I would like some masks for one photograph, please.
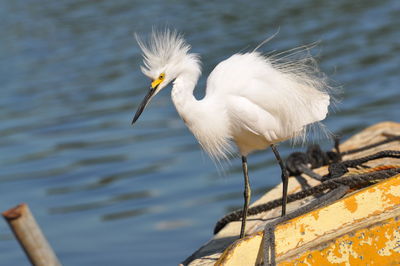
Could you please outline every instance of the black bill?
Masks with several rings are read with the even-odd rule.
[[[134,117],[132,121],[132,126],[140,116],[143,111],[147,105],[151,98],[154,94],[156,90],[157,87],[153,88],[151,86],[150,90],[144,98],[141,103],[136,112]]]

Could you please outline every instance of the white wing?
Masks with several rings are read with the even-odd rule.
[[[217,95],[221,99],[231,96],[241,96],[265,111],[273,117],[280,126],[281,131],[290,137],[307,125],[325,118],[328,110],[329,102],[330,97],[326,90],[324,81],[316,78],[310,75],[306,72],[302,73],[300,68],[299,72],[289,71],[285,71],[274,66],[266,58],[255,52],[256,53],[237,54],[218,64],[209,77],[207,81],[207,97]]]
[[[279,119],[277,119],[269,113],[257,105],[252,102],[248,99],[241,96],[230,96],[227,102],[227,108],[229,113],[232,130],[232,135],[239,131],[244,130],[248,131],[255,135],[260,136],[267,137],[266,140],[271,143],[273,143],[279,140],[280,131],[281,127]]]

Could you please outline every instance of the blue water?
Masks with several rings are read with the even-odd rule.
[[[211,2],[201,1],[80,1],[76,0],[38,1],[7,0],[0,2],[0,80],[1,88],[0,107],[0,206],[3,211],[21,202],[27,202],[61,261],[66,265],[176,265],[210,238],[215,221],[228,211],[242,205],[242,178],[239,158],[219,170],[203,152],[178,116],[171,102],[168,88],[155,98],[134,128],[130,123],[137,106],[146,92],[150,81],[140,73],[141,56],[133,36],[134,31],[146,35],[154,25],[161,27],[167,25],[183,32],[194,51],[202,55],[203,71],[207,75],[219,61],[238,51],[251,48],[280,29],[279,34],[262,49],[266,52],[273,50],[281,51],[316,41],[321,43],[313,51],[322,69],[332,80],[332,84],[343,89],[341,100],[325,122],[328,128],[346,138],[367,126],[385,120],[399,121],[400,113],[399,61],[400,45],[400,6],[397,0],[377,1],[251,1],[247,3],[240,1]],[[279,169],[269,151],[248,157],[254,199],[279,182]],[[4,220],[0,225],[0,265],[30,265]],[[279,146],[284,157],[294,150],[288,143]],[[205,74],[201,79],[196,94],[201,97],[206,78]],[[332,144],[325,139],[324,148]]]

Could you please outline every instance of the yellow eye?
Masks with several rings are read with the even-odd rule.
[[[151,87],[154,88],[158,87],[160,83],[161,84],[164,81],[165,77],[165,73],[161,73],[158,78],[151,83]]]

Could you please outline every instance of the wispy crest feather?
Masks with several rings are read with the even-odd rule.
[[[147,42],[142,41],[142,39],[135,33],[135,37],[143,53],[144,64],[141,68],[142,72],[147,76],[151,78],[154,78],[159,75],[158,70],[168,64],[178,64],[187,55],[189,50],[190,50],[191,46],[185,42],[182,35],[175,30],[172,31],[168,29],[161,30],[161,31],[153,29],[153,30]]]

